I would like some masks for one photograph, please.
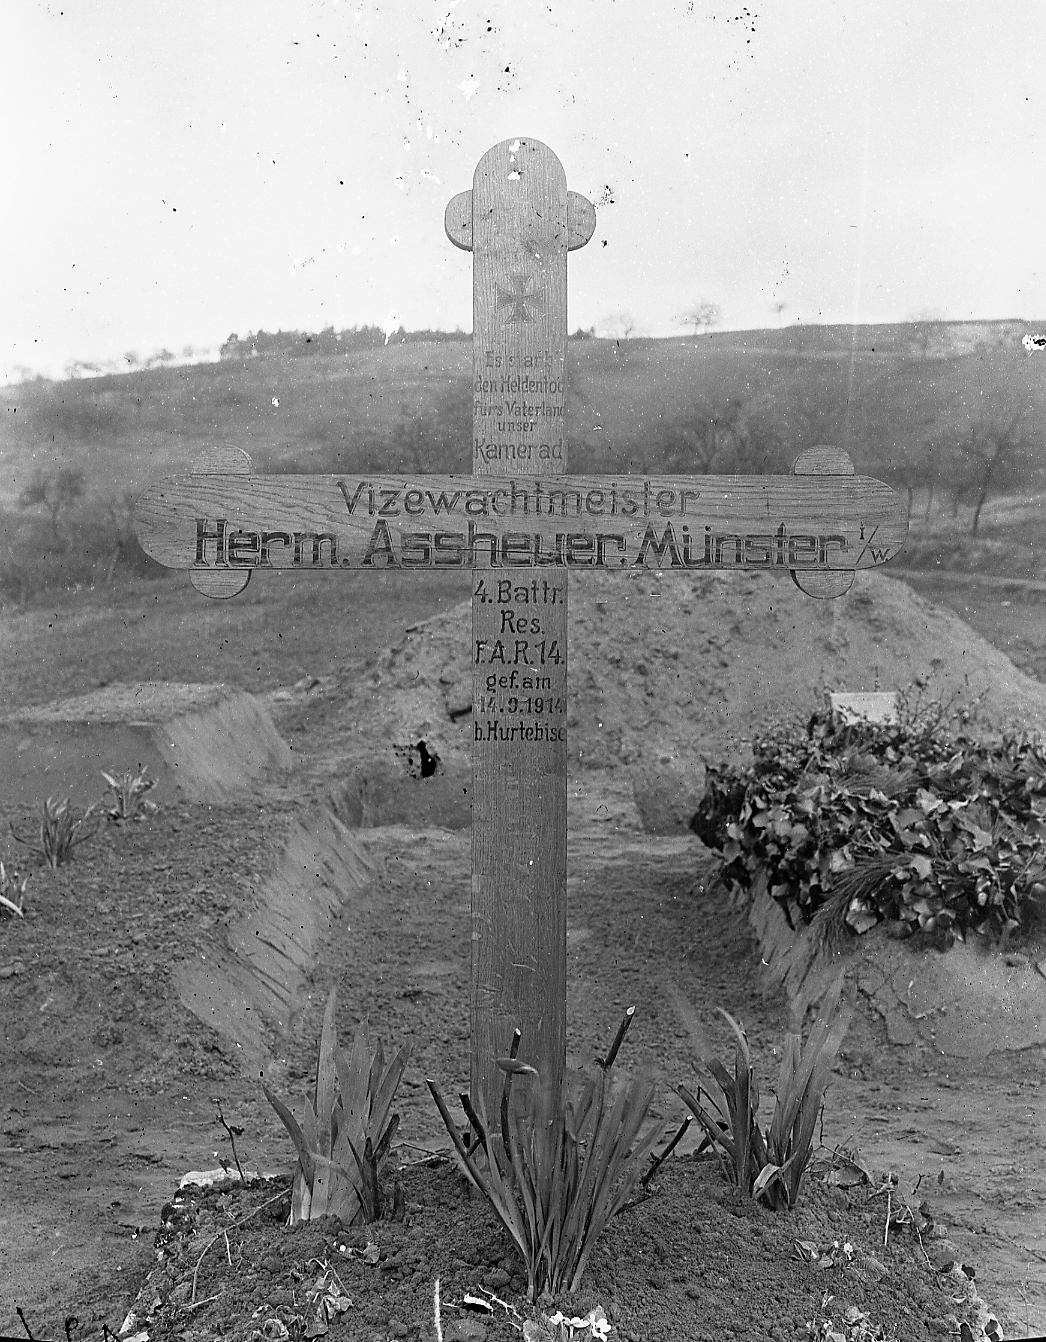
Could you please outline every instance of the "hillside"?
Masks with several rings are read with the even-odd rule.
[[[918,326],[819,327],[705,334],[675,339],[570,340],[567,355],[571,458],[573,469],[655,469],[682,455],[698,421],[728,438],[742,410],[751,444],[740,469],[787,468],[787,457],[816,441],[830,441],[847,448],[860,468],[881,470],[984,401],[1046,411],[1046,387],[1037,362],[1020,348],[1021,323],[937,324],[922,345]],[[35,380],[2,391],[0,506],[11,507],[38,465],[57,463],[83,470],[96,497],[143,487],[150,478],[192,461],[206,443],[216,440],[240,444],[268,468],[321,470],[386,469],[467,470],[469,466],[471,349],[468,341],[391,341],[386,347],[350,349],[346,354],[296,357],[289,353],[56,382]]]
[[[567,350],[568,443],[571,469],[579,473],[785,473],[801,449],[826,442],[848,450],[857,468],[906,491],[914,515],[954,516],[960,544],[989,497],[1046,490],[1046,387],[1040,359],[1026,355],[1020,338],[1026,323],[996,322],[739,331],[666,339],[570,339]],[[346,342],[344,353],[316,353],[301,333],[283,333],[261,354],[181,367],[159,367],[60,382],[39,379],[3,389],[0,453],[0,599],[23,606],[54,588],[109,583],[126,573],[150,571],[132,533],[132,502],[150,481],[192,464],[210,443],[235,444],[249,451],[258,470],[361,473],[468,472],[471,460],[471,347],[468,339],[397,335],[387,345]],[[917,563],[935,567],[955,546],[932,540]],[[990,567],[1010,571],[1005,538]],[[1039,567],[1028,568],[1023,537],[1019,559],[1023,576],[1037,576]]]

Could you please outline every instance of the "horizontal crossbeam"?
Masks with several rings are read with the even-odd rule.
[[[612,570],[646,567],[667,571],[780,568],[800,572],[850,572],[887,563],[902,547],[908,530],[906,511],[899,497],[884,483],[864,476],[546,477],[265,475],[243,474],[189,474],[162,480],[144,491],[136,511],[136,530],[143,549],[164,566],[187,570],[566,568]]]

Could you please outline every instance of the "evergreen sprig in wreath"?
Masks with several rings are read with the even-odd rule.
[[[705,794],[690,827],[723,858],[722,877],[734,892],[746,892],[761,873],[794,928],[813,921],[826,935],[861,934],[885,919],[903,936],[919,930],[934,935],[942,949],[970,930],[1005,941],[1046,898],[1046,744],[1027,733],[1009,733],[989,743],[964,734],[971,710],[956,713],[938,701],[926,703],[904,696],[897,725],[841,724],[828,709],[816,712],[807,723],[771,730],[753,744],[753,762],[745,767],[708,767]]]

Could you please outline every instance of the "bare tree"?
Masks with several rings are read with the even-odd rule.
[[[931,349],[935,343],[941,345],[944,341],[944,334],[941,329],[945,315],[937,308],[926,308],[913,313],[909,320],[913,325],[913,336],[923,359],[929,359]]]
[[[85,477],[83,472],[70,467],[61,467],[46,472],[38,468],[31,480],[24,486],[18,500],[20,507],[46,506],[50,513],[52,532],[56,541],[63,541],[60,520],[61,516],[69,507],[83,496],[85,491]]]
[[[420,473],[429,470],[453,471],[462,469],[462,446],[471,440],[473,408],[471,387],[466,381],[451,386],[434,405],[421,407],[403,406],[387,446],[383,448],[393,461],[411,471]]]
[[[788,305],[786,301],[782,300],[776,300],[772,305],[772,309],[778,321],[778,326],[783,326],[783,313]]]
[[[821,369],[814,367],[801,373],[786,384],[775,398],[781,423],[781,432],[787,434],[789,448],[794,454],[808,447],[843,443],[847,406],[845,389]]]
[[[722,309],[715,303],[706,299],[701,299],[693,303],[675,319],[679,324],[690,327],[695,335],[704,330],[709,330],[718,325],[722,319]]]
[[[107,585],[111,585],[117,565],[135,539],[133,520],[136,497],[134,491],[127,490],[117,499],[110,499],[106,508],[106,518],[113,536],[113,546],[107,563],[105,580]]]
[[[786,472],[798,448],[794,442],[791,427],[783,420],[779,398],[775,391],[765,391],[755,395],[731,398],[716,417],[719,436],[719,450],[712,470],[745,474],[761,474],[778,471]],[[818,438],[817,442],[831,442],[835,439],[830,435]]]
[[[952,516],[957,517],[960,503],[972,505],[971,535],[977,535],[983,510],[991,494],[1003,488],[1023,485],[1033,476],[1046,442],[1046,437],[1027,406],[1015,407],[1000,398],[995,405],[978,405],[976,416],[963,416],[941,427],[923,449],[934,458],[934,479],[946,487],[952,498]]]
[[[910,453],[907,467],[905,485],[909,493],[909,520],[914,500],[914,492],[918,489],[925,489],[927,493],[924,520],[930,521],[936,490],[942,482],[942,470],[946,463],[938,445],[931,440],[923,439],[917,443]]]
[[[907,518],[911,521],[915,495],[915,484],[913,479],[911,459],[906,449],[900,445],[894,445],[880,453],[876,461],[876,474],[886,483],[903,490],[906,496]]]
[[[645,473],[656,470],[682,474],[703,474],[711,472],[712,464],[717,448],[714,420],[714,409],[710,403],[696,402],[671,415],[662,415],[655,426],[641,436],[642,457],[632,463],[632,469]]]
[[[694,404],[673,419],[664,420],[650,436],[652,455],[659,468],[672,473],[691,474],[726,473],[758,474],[773,468],[780,459],[781,442],[770,404],[733,397],[722,403],[703,402]]]
[[[634,314],[627,310],[620,310],[603,319],[600,326],[608,339],[630,339],[639,334],[638,323]]]
[[[94,376],[102,372],[101,365],[95,362],[76,359],[72,359],[65,366],[66,378],[71,380],[87,376]]]
[[[972,489],[977,492],[971,528],[971,535],[977,535],[981,513],[990,492],[1006,475],[1012,476],[1020,464],[1018,459],[1029,442],[1023,425],[1021,412],[1017,411],[1005,417],[974,422],[960,448],[968,458],[972,477]]]
[[[8,544],[0,554],[0,598],[8,594],[20,610],[29,606],[33,588],[33,568],[19,554],[16,546]]]

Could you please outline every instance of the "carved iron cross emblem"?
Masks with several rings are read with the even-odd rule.
[[[510,275],[511,288],[507,288],[499,282],[496,283],[496,310],[511,307],[508,322],[515,324],[532,321],[531,308],[538,309],[543,305],[543,297],[535,288],[531,277],[521,272],[515,272]]]

